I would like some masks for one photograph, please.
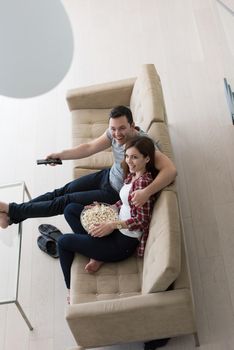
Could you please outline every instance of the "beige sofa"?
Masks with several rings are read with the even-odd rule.
[[[85,349],[114,344],[140,341],[193,334],[197,345],[199,345],[194,317],[193,302],[186,261],[186,257],[176,190],[174,184],[162,191],[158,200],[155,205],[145,253],[143,260],[134,256],[122,262],[104,264],[97,273],[91,275],[84,272],[84,267],[88,259],[77,254],[72,266],[71,287],[71,305],[66,308],[66,318],[72,333],[77,343],[77,349]],[[168,131],[166,114],[160,79],[153,64],[142,65],[139,77],[72,90],[68,92],[67,99],[73,120],[73,141],[74,145],[90,140],[102,134],[108,125],[108,114],[111,108],[117,105],[126,105],[131,107],[136,124],[149,133],[153,139],[159,141],[162,151],[172,159],[172,150]],[[112,165],[111,149],[88,158],[75,161],[74,172],[74,178]]]

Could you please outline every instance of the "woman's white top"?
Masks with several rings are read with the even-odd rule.
[[[129,192],[131,188],[132,184],[130,183],[128,184],[124,184],[120,191],[119,195],[122,202],[122,205],[119,212],[119,220],[124,221],[125,221],[131,218],[131,214],[130,210],[129,201],[128,203]],[[127,229],[120,229],[119,231],[123,234],[127,236],[140,239],[141,235],[142,235],[142,231],[138,230],[131,231]]]

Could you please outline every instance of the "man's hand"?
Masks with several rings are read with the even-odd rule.
[[[109,223],[104,223],[92,225],[88,233],[92,236],[95,237],[103,237],[108,235],[113,232],[114,228],[113,222],[107,222]]]
[[[53,153],[47,156],[46,155],[46,159],[61,159],[61,154],[59,153]],[[56,166],[58,164],[52,163],[48,165],[52,166]]]
[[[149,196],[145,189],[138,189],[140,190],[133,191],[132,194],[132,200],[133,204],[137,207],[140,207],[144,205],[147,201],[149,197]]]

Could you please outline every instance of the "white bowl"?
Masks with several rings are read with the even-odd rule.
[[[105,203],[99,203],[88,206],[88,208],[84,208],[80,216],[81,223],[85,230],[88,232],[91,226],[96,224],[100,224],[100,223],[117,221],[118,219],[118,213],[117,209],[113,208],[112,205]]]

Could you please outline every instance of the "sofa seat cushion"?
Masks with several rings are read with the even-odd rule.
[[[141,294],[142,274],[142,269],[143,259],[133,256],[123,261],[115,263],[104,263],[96,273],[91,274],[86,272],[84,268],[89,259],[76,253],[76,255],[72,265],[71,276],[71,304],[90,302],[101,300],[116,299]]]
[[[109,109],[82,109],[72,111],[72,131],[73,147],[83,143],[89,142],[102,135],[108,127],[108,122]],[[106,168],[111,167],[113,163],[113,156],[110,147],[109,149],[89,157],[83,159],[75,160],[74,163],[75,168],[91,169],[98,170]],[[90,172],[88,171],[83,173],[86,174]]]

